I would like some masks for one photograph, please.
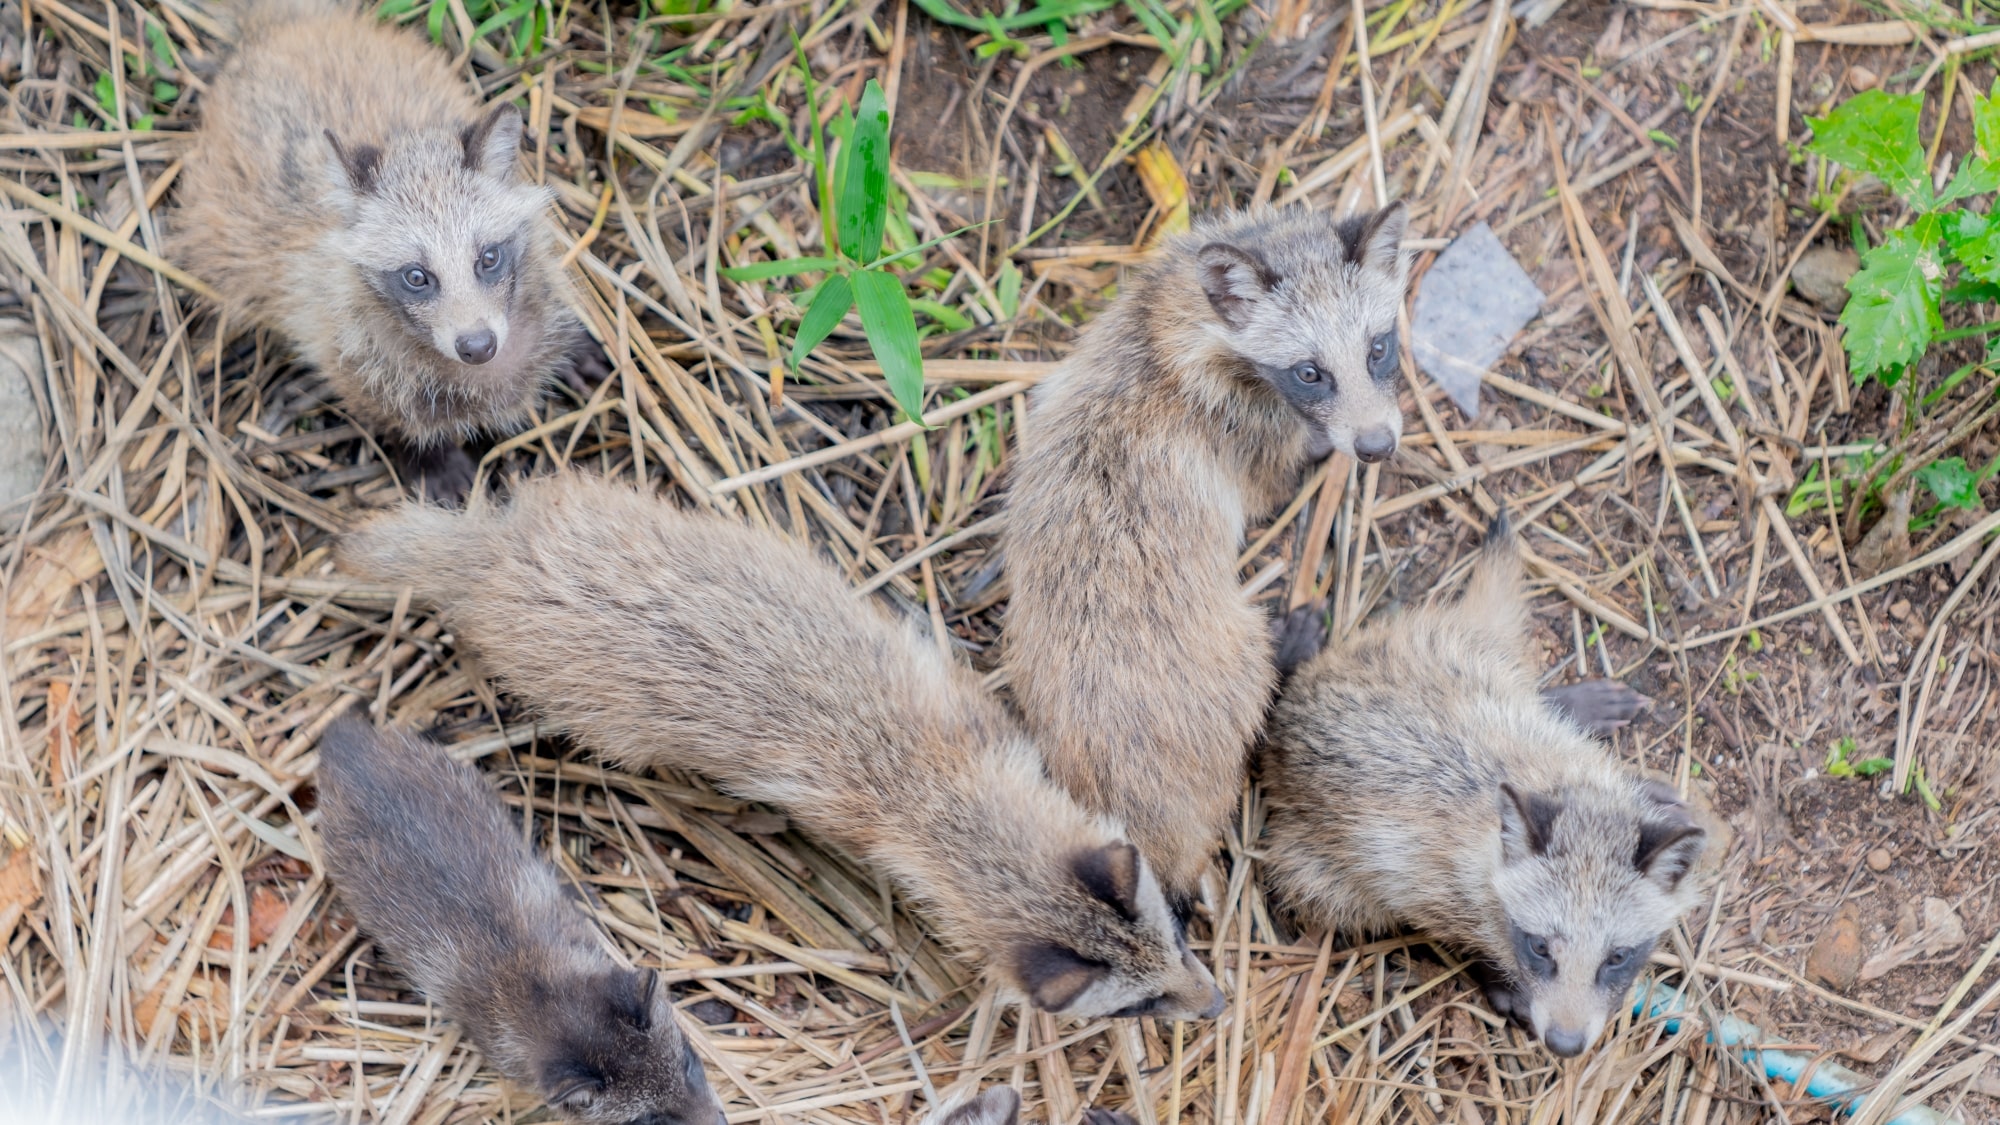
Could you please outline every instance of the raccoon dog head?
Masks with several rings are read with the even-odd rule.
[[[547,1037],[532,1062],[536,1090],[564,1119],[584,1125],[722,1125],[723,1112],[705,1077],[699,1060],[678,1024],[669,994],[659,987],[656,972],[616,970],[594,976],[546,1009]]]
[[[1213,1018],[1222,1009],[1224,998],[1207,968],[1194,958],[1155,878],[1135,847],[1123,841],[1074,853],[1055,874],[1045,909],[1026,919],[1035,929],[1012,937],[1001,958],[1002,969],[1037,1008],[1083,1019],[1138,1017],[1178,1020]]]
[[[1507,948],[1498,955],[1501,970],[1513,983],[1519,1017],[1554,1054],[1571,1058],[1596,1040],[1660,937],[1692,903],[1692,889],[1683,883],[1705,847],[1705,834],[1670,788],[1635,778],[1613,790],[1573,787],[1551,794],[1530,793],[1503,782],[1499,796],[1502,858],[1495,887],[1506,918]]]
[[[1290,211],[1221,229],[1196,252],[1200,281],[1218,321],[1213,331],[1304,419],[1310,429],[1309,453],[1316,458],[1336,449],[1369,463],[1386,460],[1395,450],[1403,426],[1397,395],[1399,370],[1398,318],[1408,267],[1399,246],[1407,225],[1407,211],[1399,201],[1372,214],[1339,221],[1317,213]]]
[[[522,265],[541,252],[539,221],[550,193],[520,180],[515,159],[522,132],[519,110],[504,102],[461,131],[422,130],[392,139],[386,147],[345,143],[329,129],[325,137],[334,150],[332,197],[346,219],[334,247],[384,306],[394,311],[407,331],[450,362],[446,368],[472,378],[474,369],[510,355],[509,345],[527,318],[523,304],[539,298],[536,280],[521,284]]]

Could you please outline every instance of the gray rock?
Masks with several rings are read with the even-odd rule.
[[[1791,281],[1798,294],[1828,313],[1840,313],[1848,299],[1847,282],[1860,268],[1860,258],[1851,248],[1820,246],[1807,251],[1793,268]]]
[[[46,386],[40,345],[32,324],[19,320],[0,320],[0,508],[39,490],[47,462],[43,446],[43,423],[33,386]]]
[[[1505,354],[1514,337],[1539,312],[1544,296],[1484,221],[1463,234],[1444,250],[1422,280],[1412,320],[1412,355],[1423,370],[1444,387],[1468,418],[1479,414],[1479,389],[1485,372]]]

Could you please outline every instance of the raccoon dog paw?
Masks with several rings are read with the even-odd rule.
[[[396,460],[398,472],[405,485],[421,499],[451,507],[462,507],[473,486],[476,475],[476,465],[467,452],[457,444],[447,443],[418,448],[398,441],[391,451]]]
[[[1287,676],[1319,653],[1326,643],[1328,633],[1325,619],[1326,599],[1315,600],[1275,619],[1272,626],[1276,646],[1275,661],[1280,676]]]
[[[1650,705],[1651,699],[1615,679],[1591,679],[1572,684],[1545,689],[1541,694],[1544,704],[1566,715],[1593,735],[1607,735],[1625,726]]]

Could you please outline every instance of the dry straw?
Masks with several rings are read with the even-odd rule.
[[[1686,687],[1623,753],[1692,779],[1695,708],[1756,628],[1817,616],[1847,662],[1879,663],[1864,594],[1910,576],[1948,575],[1951,594],[1899,699],[1896,777],[1923,763],[1935,778],[1991,730],[1990,681],[1965,641],[1991,620],[1990,551],[1953,572],[1995,519],[1937,537],[1883,576],[1855,580],[1815,555],[1827,532],[1780,507],[1830,412],[1849,408],[1837,344],[1784,295],[1779,258],[1739,281],[1708,242],[1717,183],[1684,180],[1616,69],[1597,80],[1528,46],[1506,10],[1481,0],[1215,9],[1204,0],[1105,9],[1061,44],[1038,25],[969,67],[946,108],[904,72],[955,55],[904,0],[842,6],[802,0],[631,24],[631,7],[554,6],[551,39],[511,60],[505,29],[457,54],[469,81],[528,107],[532,174],[555,186],[572,264],[616,371],[588,402],[550,399],[539,422],[486,457],[489,481],[569,463],[651,478],[695,504],[823,545],[862,587],[969,643],[988,667],[1006,582],[993,553],[1005,459],[1030,387],[1064,351],[1058,321],[1097,299],[1156,218],[1125,161],[1147,144],[1204,207],[1225,194],[1348,209],[1404,194],[1426,236],[1489,220],[1551,281],[1551,316],[1529,334],[1564,367],[1491,378],[1504,418],[1446,419],[1440,393],[1411,371],[1409,442],[1390,472],[1316,472],[1241,558],[1245,584],[1287,604],[1329,594],[1345,628],[1431,574],[1448,586],[1455,551],[1504,501],[1528,528],[1541,608],[1566,664],[1595,674],[1665,664]],[[158,253],[160,225],[218,25],[184,0],[34,0],[9,6],[0,59],[27,66],[0,127],[0,274],[48,360],[36,386],[53,456],[40,494],[0,511],[0,1040],[73,1085],[114,1042],[272,1120],[527,1121],[541,1110],[497,1079],[380,961],[317,875],[311,799],[315,736],[344,709],[429,728],[487,768],[631,958],[666,969],[699,1029],[695,1039],[734,1121],[895,1122],[973,1083],[1017,1084],[1033,1119],[1070,1123],[1097,1104],[1152,1122],[1747,1122],[1804,1114],[1787,1091],[1700,1043],[1701,1018],[1670,1038],[1657,1021],[1619,1020],[1595,1050],[1564,1066],[1492,1018],[1453,960],[1410,938],[1355,944],[1291,932],[1255,879],[1261,802],[1249,787],[1195,935],[1232,999],[1213,1024],[1066,1023],[1008,1005],[939,948],[883,880],[690,777],[644,778],[598,768],[498,698],[421,604],[331,570],[331,537],[399,494],[375,444],[317,396],[275,339],[239,334]],[[928,254],[967,329],[932,341],[930,430],[895,422],[853,325],[772,391],[792,310],[779,290],[721,278],[719,267],[808,251],[818,225],[805,182],[769,126],[735,118],[759,92],[800,126],[792,31],[836,98],[883,71],[903,110],[899,159],[919,239],[994,217]],[[1854,1017],[1916,1032],[1878,1067],[1892,1093],[1957,1105],[1986,1057],[1994,990],[1971,972],[1929,1022],[1825,991],[1741,934],[1757,878],[1726,864],[1714,899],[1655,960],[1696,985],[1698,1015],[1784,999],[1806,1037]],[[1753,66],[1748,9],[1662,3],[1621,8],[1617,19],[1663,29],[1721,20],[1728,48],[1703,65],[1700,129],[1731,71]],[[141,71],[118,72],[108,108],[88,93],[112,57],[149,55],[170,44],[173,109],[140,126]],[[1668,263],[1633,278],[1639,199],[1666,199]],[[1852,42],[1771,0],[1789,98],[1795,45]],[[1681,627],[1669,587],[1734,608],[1708,631]],[[473,6],[440,0],[448,44],[463,48]],[[1750,514],[1723,529],[1707,505],[1742,491]],[[700,65],[661,70],[648,60],[679,46]],[[924,116],[945,121],[946,141],[917,135]]]

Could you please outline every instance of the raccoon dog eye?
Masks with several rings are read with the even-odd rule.
[[[405,287],[413,292],[421,292],[430,288],[433,284],[432,279],[425,269],[413,266],[405,269],[402,273],[400,279]]]
[[[1613,951],[1607,955],[1602,964],[1604,969],[1615,969],[1623,967],[1631,958],[1631,950],[1622,948]]]
[[[499,271],[505,260],[505,255],[502,248],[498,246],[489,246],[482,251],[477,261],[478,270],[482,276],[489,276]]]
[[[1295,367],[1292,372],[1299,382],[1307,384],[1319,384],[1323,378],[1323,373],[1313,362],[1306,362]]]
[[[1371,376],[1378,380],[1385,380],[1394,374],[1397,367],[1398,352],[1396,335],[1393,330],[1379,335],[1371,340],[1369,352],[1368,365]]]

